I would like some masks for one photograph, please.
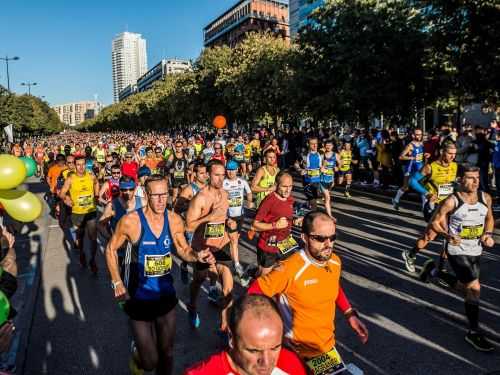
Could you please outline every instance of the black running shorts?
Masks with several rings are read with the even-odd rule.
[[[480,256],[456,255],[448,255],[448,260],[451,267],[456,275],[457,279],[463,284],[467,284],[479,278],[480,274]]]

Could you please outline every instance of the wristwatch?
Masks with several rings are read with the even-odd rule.
[[[111,282],[111,287],[114,291],[118,285],[122,284],[122,281],[119,281],[115,282]]]

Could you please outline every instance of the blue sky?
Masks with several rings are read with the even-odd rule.
[[[11,89],[18,94],[28,90],[19,83],[29,81],[39,83],[31,89],[33,95],[41,96],[52,105],[73,101],[93,99],[95,93],[104,104],[112,104],[111,40],[117,34],[125,30],[141,33],[147,42],[149,69],[163,57],[196,58],[202,49],[202,30],[205,25],[238,0],[158,0],[154,1],[110,0],[86,0],[82,1],[66,0],[7,0],[2,2],[0,13],[0,56],[19,56],[20,60],[9,63]],[[5,62],[0,61],[0,84],[6,86]]]

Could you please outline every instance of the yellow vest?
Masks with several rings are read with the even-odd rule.
[[[441,202],[453,193],[454,189],[453,185],[456,179],[457,171],[457,162],[452,162],[446,167],[442,165],[437,161],[435,161],[430,164],[431,170],[431,174],[427,181],[425,186],[428,191],[438,197],[437,202]]]
[[[81,177],[76,174],[71,175],[71,185],[69,191],[70,197],[72,201],[72,213],[79,214],[84,214],[96,211],[96,208],[94,198],[94,185],[92,176],[89,172],[85,172],[85,174]]]
[[[340,167],[340,171],[345,172],[349,171],[351,167],[352,155],[352,151],[342,150],[340,153],[340,158],[342,166]]]

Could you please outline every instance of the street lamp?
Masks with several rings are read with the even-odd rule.
[[[0,57],[0,60],[4,60],[6,62],[7,80],[7,88],[10,93],[10,86],[9,67],[9,61],[14,61],[19,60],[19,58],[18,56],[12,57],[4,56],[6,57]]]
[[[35,82],[31,82],[27,81],[29,82],[22,82],[21,85],[24,86],[28,86],[28,95],[32,96],[31,95],[31,86],[35,86],[38,84]]]

